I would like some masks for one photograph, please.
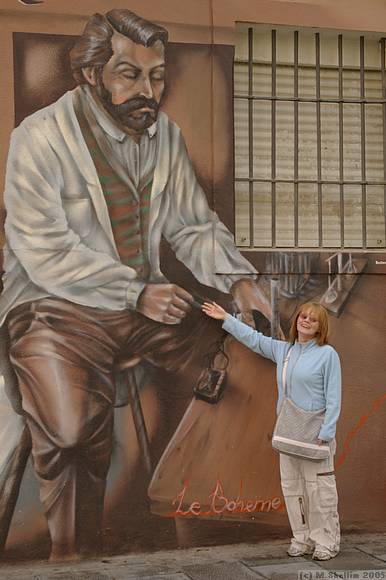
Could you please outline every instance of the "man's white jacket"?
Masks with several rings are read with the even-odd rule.
[[[111,310],[134,308],[144,285],[133,269],[121,263],[114,240],[107,208],[96,170],[81,132],[73,106],[73,91],[69,91],[53,104],[26,118],[12,134],[6,174],[5,201],[7,213],[5,228],[6,237],[4,273],[4,290],[0,300],[0,323],[12,307],[22,303],[47,296],[56,296],[79,304]],[[164,113],[160,113],[157,122],[157,157],[151,197],[149,225],[149,253],[151,268],[151,282],[166,282],[159,264],[159,247],[162,234],[168,240],[178,259],[188,267],[199,281],[227,292],[234,279],[231,275],[255,273],[254,269],[235,247],[232,235],[209,208],[205,195],[197,180],[180,130]]]

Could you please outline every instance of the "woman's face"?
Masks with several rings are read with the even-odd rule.
[[[298,337],[299,341],[305,341],[313,339],[319,331],[319,321],[317,315],[312,309],[304,311],[300,312],[297,319],[297,325]]]

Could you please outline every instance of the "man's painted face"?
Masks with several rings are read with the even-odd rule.
[[[160,103],[164,90],[165,67],[164,48],[161,42],[157,42],[152,46],[147,48],[118,33],[114,33],[112,39],[113,55],[106,65],[96,75],[96,91],[101,102],[110,115],[121,125],[135,132],[140,133],[153,124],[157,117]]]

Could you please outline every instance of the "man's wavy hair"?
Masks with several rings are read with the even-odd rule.
[[[118,32],[138,44],[149,47],[159,40],[165,47],[168,40],[168,31],[164,28],[142,18],[127,9],[112,9],[104,15],[97,13],[90,18],[81,36],[70,51],[70,62],[73,75],[78,84],[83,84],[87,82],[82,73],[82,69],[88,67],[97,67],[101,69],[110,59],[113,54],[111,40],[114,32]]]

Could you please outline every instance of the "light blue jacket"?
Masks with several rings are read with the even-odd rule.
[[[326,441],[330,441],[335,437],[336,425],[340,413],[341,403],[341,370],[339,357],[334,348],[329,345],[319,346],[314,339],[305,343],[294,342],[286,371],[287,397],[304,410],[313,410],[326,409],[325,418],[319,433],[319,438]],[[278,394],[277,413],[280,408],[283,396],[282,373],[284,360],[291,346],[288,342],[274,339],[265,336],[228,314],[223,324],[223,328],[251,350],[273,361],[277,366],[277,376]]]

